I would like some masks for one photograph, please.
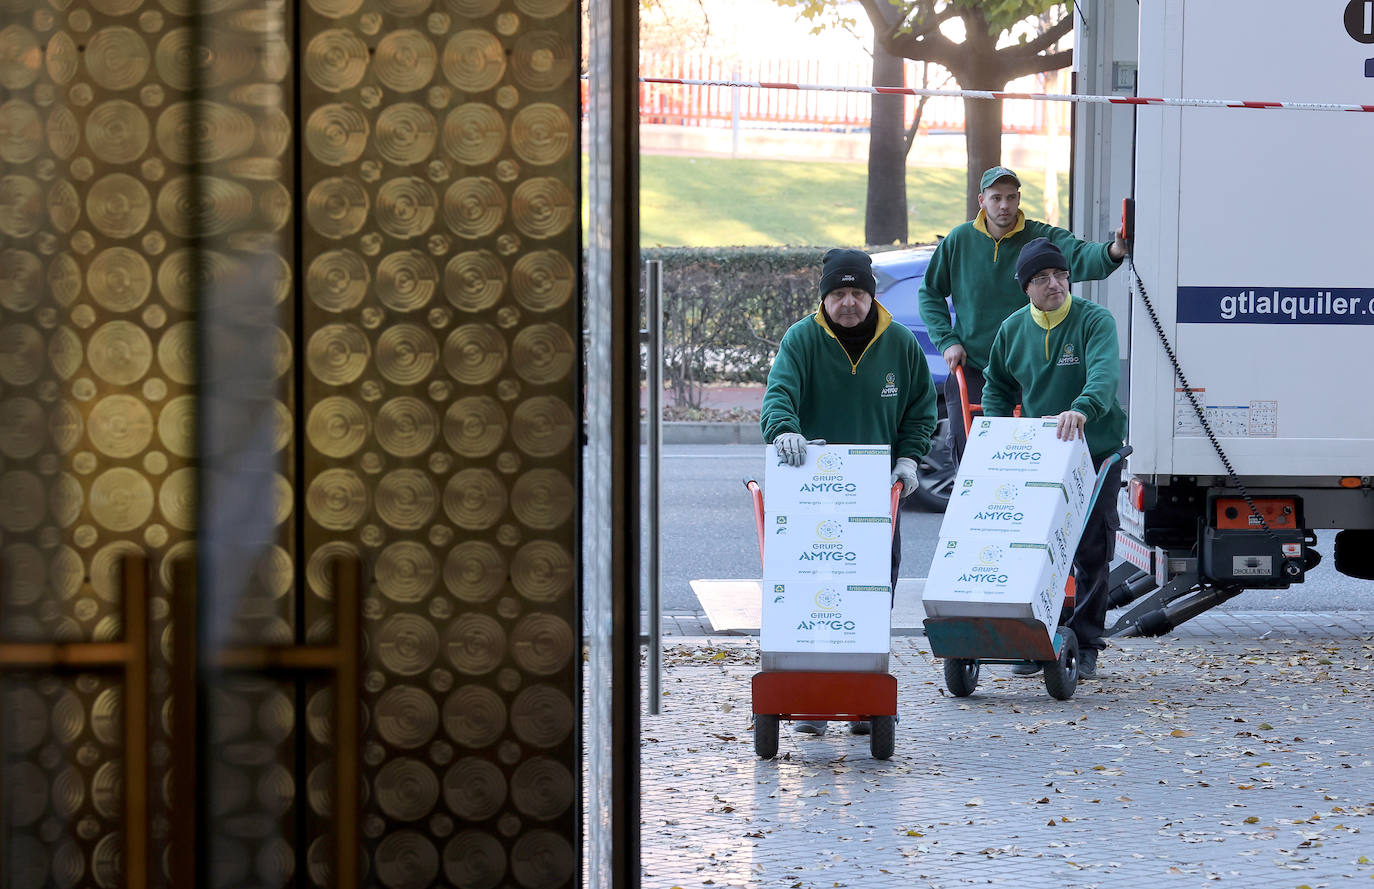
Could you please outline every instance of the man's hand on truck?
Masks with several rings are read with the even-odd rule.
[[[776,438],[773,443],[780,461],[794,467],[800,467],[805,461],[806,445],[824,446],[827,441],[820,439],[807,441],[800,433],[783,433]]]
[[[919,484],[917,466],[916,462],[912,458],[903,457],[897,459],[892,471],[889,484],[895,484],[900,481],[902,485],[901,497],[905,498],[916,490]]]
[[[1071,441],[1078,437],[1083,436],[1087,417],[1078,411],[1067,410],[1057,415],[1046,415],[1045,419],[1056,419],[1058,424],[1056,435],[1059,440]]]
[[[959,344],[955,344],[950,346],[943,351],[943,357],[947,364],[948,368],[951,372],[957,367],[963,364],[967,358],[965,349]]]

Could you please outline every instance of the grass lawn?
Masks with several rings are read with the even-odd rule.
[[[867,170],[865,164],[641,155],[641,246],[816,245],[862,245]],[[964,220],[965,171],[951,168],[909,168],[907,178],[910,242],[930,242]],[[1043,218],[1043,188],[1029,180],[1023,189],[1022,207],[1032,218]],[[1061,179],[1060,207],[1068,209],[1067,175]]]

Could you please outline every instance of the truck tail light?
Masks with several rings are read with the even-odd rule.
[[[1128,488],[1128,493],[1129,501],[1136,510],[1144,512],[1145,506],[1145,486],[1140,480],[1133,478],[1129,481]]]

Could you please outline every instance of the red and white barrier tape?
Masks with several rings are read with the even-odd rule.
[[[901,87],[837,86],[776,82],[684,79],[676,78],[640,77],[641,83],[693,86],[730,87],[803,91],[824,91],[924,97],[1031,100],[1096,104],[1155,106],[1211,107],[1316,111],[1374,112],[1374,104],[1359,104],[1178,98],[1165,98],[1008,92],[998,91],[922,89]]]

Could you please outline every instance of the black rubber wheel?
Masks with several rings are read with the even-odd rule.
[[[949,420],[941,420],[932,439],[932,450],[918,462],[919,486],[904,502],[910,506],[928,512],[943,513],[947,507],[958,471],[958,465],[954,458],[945,430]]]
[[[770,714],[754,714],[754,748],[757,755],[763,759],[771,759],[776,756],[779,744],[779,727],[780,719],[778,715]]]
[[[1063,640],[1057,661],[1044,662],[1044,677],[1046,689],[1051,696],[1058,700],[1068,700],[1075,692],[1078,682],[1078,660],[1079,646],[1075,635],[1072,630],[1062,625],[1059,630]]]
[[[966,697],[972,694],[977,687],[980,670],[980,665],[977,660],[956,658],[946,658],[944,662],[944,674],[946,685],[950,693],[958,697]]]
[[[893,755],[895,748],[895,717],[890,715],[876,715],[871,717],[870,751],[873,758],[880,760],[887,760]]]

